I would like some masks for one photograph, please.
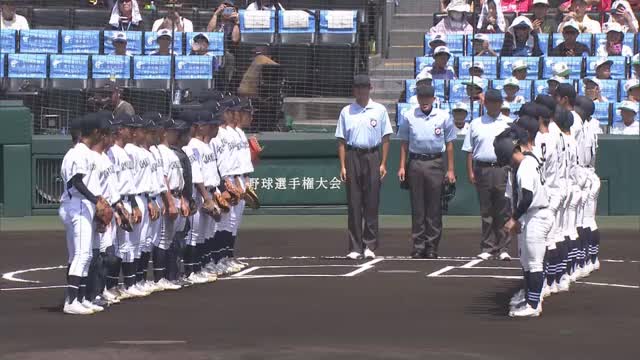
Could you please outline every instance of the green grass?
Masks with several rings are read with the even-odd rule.
[[[346,215],[250,215],[244,217],[241,227],[245,229],[279,229],[288,230],[301,228],[306,229],[346,229]],[[0,218],[0,231],[62,231],[64,227],[57,216],[31,216],[33,217],[9,218]],[[607,217],[598,217],[598,224],[600,228],[605,229],[636,230],[640,232],[640,216],[611,216]],[[480,218],[476,216],[445,216],[444,221],[444,227],[458,229],[480,229]],[[411,221],[409,215],[386,215],[380,217],[380,228],[403,228],[410,229]]]

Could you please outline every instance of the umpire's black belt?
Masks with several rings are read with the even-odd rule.
[[[486,168],[490,167],[495,168],[500,168],[501,166],[496,162],[491,162],[475,161],[475,165],[478,167]]]
[[[347,150],[354,151],[358,153],[371,153],[375,152],[379,150],[379,146],[377,146],[370,148],[360,148],[348,145],[347,146]]]
[[[409,153],[409,159],[412,160],[419,160],[426,161],[438,159],[442,157],[442,153],[431,154],[427,154]]]

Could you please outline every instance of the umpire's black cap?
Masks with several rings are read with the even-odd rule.
[[[427,97],[431,98],[435,96],[435,91],[432,85],[419,85],[416,90],[416,95],[419,97]]]
[[[498,90],[494,89],[490,89],[486,91],[485,96],[485,101],[488,102],[502,102],[503,98],[502,93]]]
[[[371,84],[370,77],[366,74],[359,74],[354,77],[353,83],[353,87],[369,87]]]

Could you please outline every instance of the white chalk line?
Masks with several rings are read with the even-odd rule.
[[[40,283],[40,281],[21,279],[15,276],[18,275],[30,272],[39,271],[45,271],[49,270],[62,269],[68,267],[65,265],[58,266],[46,267],[21,270],[6,273],[2,275],[2,278],[9,281],[28,283]]]
[[[446,267],[426,275],[428,277],[437,277],[442,275],[440,274],[443,274],[451,270],[457,268],[454,266],[446,266]]]
[[[180,340],[121,340],[119,341],[108,341],[107,343],[111,344],[126,345],[167,345],[186,344],[188,341]]]
[[[471,268],[480,263],[484,261],[483,259],[474,259],[476,260],[472,260],[465,264],[461,266],[460,267],[460,268],[464,268],[466,269]]]
[[[375,267],[372,265],[374,265],[385,260],[384,258],[376,258],[372,260],[363,264],[357,269],[349,273],[340,276],[348,277],[352,277],[369,270]]]

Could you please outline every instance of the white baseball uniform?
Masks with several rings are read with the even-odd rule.
[[[120,200],[120,195],[117,191],[116,178],[114,166],[109,157],[106,153],[98,153],[99,158],[97,164],[98,165],[100,185],[101,189],[99,194],[94,194],[103,196],[109,204],[113,205]],[[99,249],[101,253],[105,252],[107,248],[113,245],[114,238],[116,230],[115,227],[115,219],[113,219],[111,225],[107,227],[104,233],[95,232],[94,234],[93,249]]]
[[[543,163],[543,172],[545,180],[545,186],[549,199],[549,208],[554,217],[552,228],[550,232],[547,245],[551,249],[555,248],[555,243],[561,241],[560,230],[561,219],[560,218],[560,212],[566,193],[561,183],[559,171],[561,170],[561,162],[559,145],[560,133],[554,122],[554,132],[538,133],[535,140],[535,148],[539,150],[540,154],[539,158]]]
[[[154,201],[162,214],[163,205],[161,193],[167,190],[164,179],[162,159],[157,146],[154,145],[149,147],[149,152],[151,153],[153,160],[151,167],[151,171],[154,176],[150,179],[152,188],[153,189],[150,193],[150,201]],[[155,221],[150,222],[147,234],[146,247],[144,251],[151,251],[152,246],[158,242],[161,229],[162,216]]]
[[[568,206],[565,213],[565,218],[563,224],[563,236],[568,236],[572,240],[576,240],[578,236],[576,226],[577,207],[581,198],[581,190],[578,184],[578,173],[577,144],[574,137],[570,135],[562,134],[563,139],[566,151],[565,152],[566,170],[568,197]]]
[[[194,151],[199,168],[201,172],[204,185],[208,192],[215,191],[216,187],[220,185],[220,177],[218,172],[216,158],[213,150],[210,145],[196,138],[191,138],[190,144]],[[212,238],[215,232],[216,223],[211,216],[200,213],[197,222],[198,228],[194,230],[197,237],[196,243],[200,244],[205,243],[205,239]],[[205,200],[197,193],[197,204],[201,205]]]
[[[595,221],[595,217],[597,205],[597,200],[601,186],[599,178],[595,171],[596,160],[596,156],[598,145],[598,135],[601,131],[598,120],[593,118],[585,123],[584,140],[582,151],[584,173],[587,177],[586,195],[583,208],[583,227],[587,227],[593,230],[597,230],[597,225]]]
[[[182,148],[189,158],[192,170],[193,196],[197,207],[199,210],[204,201],[197,188],[196,189],[196,184],[204,184],[204,178],[202,170],[202,164],[194,140],[200,141],[194,138],[191,138],[188,144]],[[195,211],[197,212],[190,217],[190,228],[186,237],[186,244],[190,246],[195,246],[199,243],[200,233],[199,235],[201,218],[205,216],[199,211]]]
[[[222,183],[227,178],[233,179],[237,166],[237,157],[235,156],[237,144],[239,137],[234,136],[235,132],[232,127],[224,126],[220,126],[216,137],[209,142],[214,149],[217,156],[217,164]],[[222,214],[221,220],[217,225],[217,230],[220,231],[234,232],[236,227],[236,212],[235,208],[239,205],[231,206],[230,212]]]
[[[149,216],[147,208],[148,204],[147,195],[151,188],[151,165],[150,152],[148,157],[146,151],[129,142],[124,149],[133,161],[134,166],[133,179],[133,191],[137,204],[142,215],[140,223],[133,225],[133,230],[129,235],[134,248],[134,259],[139,259],[141,255],[142,250],[148,229],[149,223]]]
[[[237,173],[241,178],[241,185],[245,190],[246,185],[244,176],[254,172],[254,168],[251,159],[251,155],[249,143],[246,135],[242,129],[236,126],[235,130],[239,137],[237,156]],[[236,219],[235,228],[233,232],[235,236],[237,232],[242,220],[243,213],[245,208],[246,203],[243,199],[239,201],[236,211]]]
[[[95,212],[95,204],[88,200],[73,186],[67,185],[72,178],[78,174],[83,174],[82,181],[90,192],[95,195],[100,195],[100,184],[97,160],[98,156],[83,143],[78,143],[64,156],[61,167],[61,176],[65,185],[65,190],[61,197],[61,204],[59,210],[59,215],[65,226],[70,268],[68,274],[71,276],[86,277],[92,257],[92,245],[95,228],[93,220]]]
[[[131,205],[128,199],[129,195],[135,195],[133,178],[135,169],[133,160],[122,147],[115,144],[106,152],[114,166],[116,182],[116,191],[120,194],[125,208],[128,212],[132,211]],[[117,226],[115,236],[114,245],[117,257],[128,263],[133,262],[134,258],[134,247],[130,237],[130,233],[125,231]]]
[[[184,187],[183,169],[179,160],[175,152],[165,145],[161,144],[157,148],[163,164],[162,171],[163,182],[168,185],[167,195],[170,201],[174,201],[175,208],[180,209],[180,203],[181,195],[179,195]],[[167,215],[162,218],[160,231],[160,235],[154,245],[164,250],[168,250],[178,229],[183,229],[186,218],[180,215],[175,220],[171,220]]]

